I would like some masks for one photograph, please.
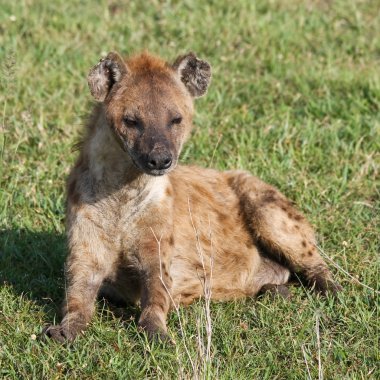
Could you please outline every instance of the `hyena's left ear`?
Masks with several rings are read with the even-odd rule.
[[[211,67],[208,62],[198,59],[194,53],[190,52],[188,54],[178,57],[174,63],[173,67],[177,72],[187,89],[193,97],[198,97],[203,96],[206,92],[211,79]]]
[[[101,102],[104,101],[107,96],[116,82],[120,81],[123,76],[127,73],[127,67],[124,61],[117,52],[110,52],[106,57],[101,59],[100,62],[91,69],[87,77],[88,83],[91,93],[96,100]]]

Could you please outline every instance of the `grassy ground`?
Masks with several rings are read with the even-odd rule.
[[[378,1],[280,1],[221,0],[217,1],[60,1],[4,0],[0,6],[1,111],[0,116],[0,378],[13,379],[120,379],[135,378],[284,379],[373,379],[380,377],[378,366],[378,295],[358,282],[378,290],[379,255],[380,45],[380,5]],[[170,59],[191,49],[210,61],[214,68],[213,82],[207,96],[198,101],[193,138],[184,150],[182,161],[220,168],[245,168],[278,187],[298,204],[317,228],[321,248],[341,269],[331,266],[344,291],[337,300],[322,299],[301,287],[294,288],[292,302],[268,298],[211,304],[212,332],[210,361],[198,345],[206,342],[205,302],[200,302],[169,316],[169,329],[177,344],[172,346],[149,345],[136,328],[137,309],[120,310],[100,302],[95,319],[86,334],[68,348],[38,339],[43,324],[54,321],[64,290],[63,265],[66,252],[64,232],[64,181],[75,157],[70,148],[78,137],[84,115],[89,109],[91,101],[86,81],[87,72],[103,53],[115,49],[125,54],[145,48]]]

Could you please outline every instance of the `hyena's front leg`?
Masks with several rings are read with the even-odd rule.
[[[159,238],[152,230],[147,232],[146,236],[140,241],[139,254],[140,269],[142,274],[141,315],[138,323],[140,327],[144,329],[150,339],[157,337],[162,340],[166,340],[167,336],[166,318],[171,304],[171,292],[172,280],[170,274],[170,259],[173,242],[173,236],[161,235]]]
[[[63,305],[63,318],[60,324],[55,326],[50,326],[45,329],[46,335],[51,338],[60,342],[69,341],[73,341],[78,334],[85,330],[93,314],[95,307],[95,301],[100,287],[103,281],[110,273],[113,263],[113,255],[109,248],[105,234],[87,220],[87,225],[73,226],[69,234],[69,239],[70,253],[67,260],[66,267],[66,293]]]
[[[340,289],[339,285],[335,283],[327,266],[317,249],[315,236],[313,229],[304,217],[292,204],[287,198],[276,189],[255,177],[243,172],[228,172],[228,182],[238,195],[240,199],[240,206],[242,215],[247,226],[256,241],[272,259],[282,262],[291,270],[302,274],[316,290],[322,293],[330,292],[334,293]]]

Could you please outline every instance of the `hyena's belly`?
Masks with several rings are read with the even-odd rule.
[[[189,254],[189,250],[176,250],[172,260],[170,273],[173,281],[172,286],[173,299],[176,303],[189,304],[194,300],[203,297],[210,297],[216,300],[225,300],[243,297],[250,295],[255,295],[261,287],[256,280],[260,274],[261,262],[262,260],[255,246],[245,247],[236,242],[234,250],[221,250],[221,251],[202,249],[201,245]]]

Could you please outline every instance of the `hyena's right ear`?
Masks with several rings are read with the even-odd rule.
[[[89,73],[87,79],[88,79],[88,83],[91,93],[96,100],[101,102],[105,100],[113,85],[120,80],[125,75],[127,71],[127,67],[124,61],[117,52],[110,52],[106,57],[101,59],[99,63],[92,68]]]

